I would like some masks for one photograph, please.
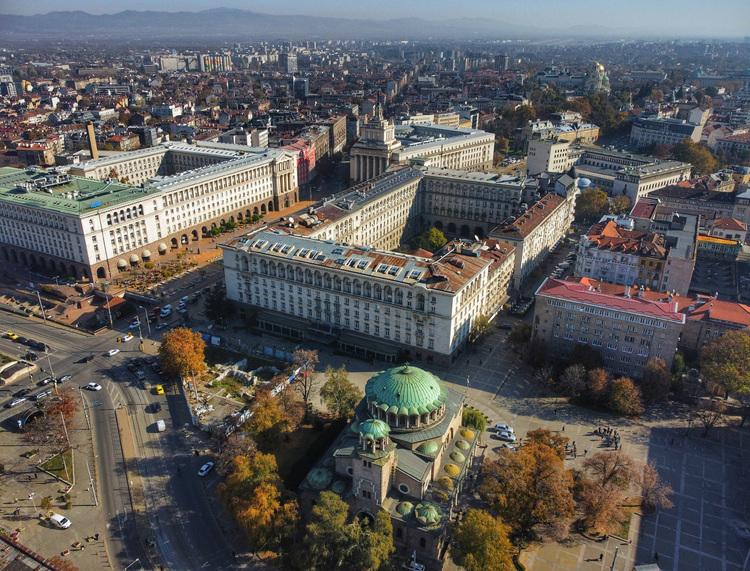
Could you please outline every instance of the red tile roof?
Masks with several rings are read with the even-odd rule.
[[[733,230],[745,232],[747,226],[742,222],[732,218],[726,217],[720,217],[716,219],[714,226],[715,229]]]
[[[645,255],[657,258],[665,258],[667,253],[665,236],[659,234],[630,230],[621,226],[613,219],[594,225],[585,237],[600,250],[606,250],[625,253]]]
[[[669,302],[652,300],[645,297],[619,295],[605,292],[602,286],[601,291],[583,280],[579,282],[571,281],[566,281],[548,278],[538,290],[537,294],[589,305],[593,305],[614,310],[666,320],[678,323],[684,323],[685,315],[677,311],[678,302],[673,301]],[[622,288],[623,294],[625,290],[623,286],[616,286]]]

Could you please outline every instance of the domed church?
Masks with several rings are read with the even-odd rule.
[[[330,490],[341,496],[350,506],[353,515],[374,517],[378,510],[385,510],[391,515],[396,549],[409,556],[416,551],[418,561],[430,569],[442,569],[447,538],[447,528],[473,457],[479,435],[473,430],[461,426],[464,395],[450,388],[434,374],[405,363],[378,373],[367,381],[364,400],[357,407],[354,418],[302,483],[299,490],[303,514],[308,517],[320,491]]]

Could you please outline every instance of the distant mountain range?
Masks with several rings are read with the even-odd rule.
[[[92,15],[82,11],[61,11],[32,16],[0,15],[0,41],[43,40],[61,41],[82,40],[180,40],[189,41],[197,40],[228,41],[360,39],[375,40],[414,40],[455,38],[492,39],[543,38],[550,32],[537,28],[511,24],[489,19],[452,19],[435,22],[411,18],[387,20],[354,20],[325,16],[315,17],[296,15],[281,16],[264,14],[238,9],[218,8],[199,12],[124,11],[114,14]],[[576,36],[575,30],[562,35],[557,29],[554,36]]]

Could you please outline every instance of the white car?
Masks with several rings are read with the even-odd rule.
[[[499,439],[508,442],[514,442],[516,441],[516,437],[512,433],[505,431],[498,431],[497,435]]]
[[[128,332],[126,336],[122,337],[122,342],[126,342],[132,339],[133,339],[133,337],[132,333]]]
[[[156,326],[157,331],[158,330],[160,330],[166,327],[168,327],[168,324],[165,323],[161,323]]]
[[[141,326],[141,325],[140,321],[133,321],[129,326],[130,329],[135,329]]]
[[[201,467],[198,473],[199,476],[203,477],[207,475],[213,468],[214,467],[214,463],[212,462],[208,462]]]
[[[21,404],[27,401],[27,397],[21,397],[13,399],[9,404],[5,405],[9,408],[12,408]]]
[[[107,351],[106,355],[111,357],[119,353],[121,351],[118,349],[109,349],[111,350]]]
[[[39,392],[35,395],[34,400],[36,401],[40,401],[47,397],[51,395],[53,391],[50,389]]]
[[[503,423],[499,423],[494,426],[496,431],[504,431],[509,433],[514,434],[514,429],[508,425]]]
[[[89,382],[84,388],[87,390],[95,391],[99,391],[102,390],[102,386],[97,383],[93,382]]]
[[[54,513],[49,517],[49,521],[52,525],[61,529],[65,529],[70,528],[71,524],[70,520],[63,516],[59,514]]]

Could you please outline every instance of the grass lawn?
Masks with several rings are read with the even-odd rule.
[[[323,431],[315,429],[311,420],[311,422],[288,434],[290,442],[286,442],[287,434],[282,437],[282,441],[279,447],[275,452],[279,473],[287,489],[295,490],[306,476],[315,463],[340,433],[345,425],[335,422],[326,422]]]
[[[3,365],[12,362],[16,360],[6,355],[2,354],[0,354],[0,365]]]
[[[237,378],[228,375],[219,381],[215,380],[212,383],[212,387],[223,387],[232,398],[239,398],[244,388],[244,384]]]
[[[623,512],[627,518],[615,535],[628,540],[630,527],[633,514],[636,513],[643,515],[643,510],[641,504],[641,497],[634,497],[632,498],[627,498],[622,507]]]
[[[73,470],[72,463],[72,451],[70,449],[64,453],[65,465],[63,463],[62,457],[58,454],[39,466],[43,469],[51,473],[68,482],[72,482],[72,474]]]

